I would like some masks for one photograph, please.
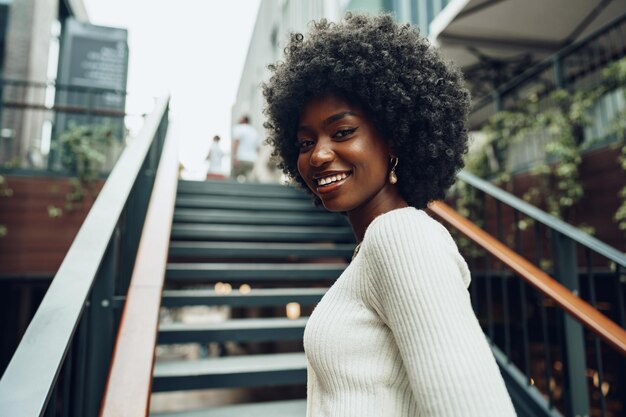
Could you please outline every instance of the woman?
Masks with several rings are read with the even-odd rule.
[[[305,187],[330,211],[346,213],[359,243],[351,263],[318,304],[306,325],[304,345],[308,361],[308,417],[453,416],[507,417],[516,415],[494,359],[472,309],[467,288],[471,279],[468,268],[446,229],[422,211],[431,200],[442,198],[463,164],[462,158],[467,149],[466,118],[470,99],[459,72],[446,64],[412,26],[396,24],[389,15],[373,17],[348,14],[340,24],[317,22],[306,39],[300,34],[293,34],[285,52],[284,61],[270,67],[274,75],[264,87],[269,140],[284,172]]]

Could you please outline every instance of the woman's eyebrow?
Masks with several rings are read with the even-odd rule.
[[[346,112],[341,112],[331,116],[324,120],[323,124],[326,125],[330,124],[343,118],[347,116],[358,116],[357,114],[351,111],[344,111]]]
[[[322,122],[324,125],[328,125],[341,119],[347,116],[358,116],[358,114],[354,112],[350,111],[345,111],[332,115],[327,118]],[[306,125],[300,125],[297,130],[298,132],[305,131],[309,131],[313,130],[308,126]]]

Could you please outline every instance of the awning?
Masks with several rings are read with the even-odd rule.
[[[431,24],[429,37],[432,43],[440,47],[443,54],[463,69],[475,97],[486,94],[495,86],[509,80],[533,64],[542,60],[570,44],[586,37],[626,13],[626,0],[452,0]]]

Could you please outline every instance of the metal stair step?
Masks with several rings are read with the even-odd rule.
[[[268,416],[275,417],[305,417],[306,413],[306,400],[288,400],[284,401],[274,401],[259,403],[255,403],[231,405],[198,410],[179,412],[155,413],[150,414],[151,417],[264,417]]]
[[[198,360],[186,360],[162,362],[157,362],[154,367],[153,380],[153,392],[216,388],[266,386],[271,386],[297,384],[305,384],[307,368],[305,353],[283,353],[281,354],[269,354],[213,358]]]
[[[200,195],[207,196],[238,197],[276,199],[285,200],[293,200],[312,201],[312,197],[304,192],[296,189],[284,187],[276,187],[250,188],[239,188],[239,185],[225,186],[216,186],[212,185],[207,187],[188,186],[184,188],[180,188],[176,191],[178,196]]]
[[[322,263],[308,264],[254,264],[232,263],[171,263],[167,265],[166,280],[193,280],[197,281],[222,280],[241,280],[251,282],[267,280],[304,280],[337,279],[347,265]]]
[[[351,258],[355,247],[354,243],[338,244],[293,243],[241,242],[213,242],[191,241],[171,241],[168,254],[172,257],[194,257],[235,258],[286,258],[290,257],[305,258],[334,257]]]
[[[269,211],[265,212],[252,213],[246,210],[229,210],[178,208],[174,214],[174,223],[218,223],[237,224],[276,225],[302,225],[321,226],[336,225],[347,226],[348,224],[345,218],[337,214],[303,212],[305,213],[291,212],[282,213]]]
[[[198,239],[214,241],[224,240],[229,241],[264,241],[273,242],[286,241],[291,242],[314,241],[334,241],[347,243],[355,241],[350,227],[313,227],[291,226],[268,226],[246,225],[221,225],[188,223],[190,224],[173,224],[171,234],[171,239]]]
[[[243,210],[248,210],[256,212],[265,210],[272,211],[298,211],[325,212],[320,208],[315,206],[311,200],[289,199],[274,199],[255,197],[218,196],[204,195],[183,195],[177,196],[176,200],[175,207],[203,208]]]
[[[254,194],[265,193],[279,193],[282,195],[306,195],[301,189],[291,186],[274,183],[239,183],[233,180],[219,180],[195,181],[179,180],[177,190],[184,192],[197,192],[201,193],[222,192],[229,194],[236,193],[250,193]]]
[[[245,319],[233,319],[218,323],[197,324],[177,323],[162,324],[159,328],[158,344],[223,342],[228,341],[256,341],[302,340],[305,326],[309,317],[302,317],[297,319],[279,318]]]
[[[240,307],[247,306],[268,306],[285,305],[291,302],[295,302],[305,305],[311,305],[316,304],[320,300],[327,290],[327,288],[292,288],[284,289],[253,289],[248,293],[241,293],[235,290],[231,293],[227,294],[218,293],[213,290],[163,290],[162,306],[167,307],[176,307],[196,305],[224,305]]]

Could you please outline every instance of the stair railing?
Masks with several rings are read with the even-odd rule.
[[[15,417],[57,416],[95,417],[98,413],[109,367],[119,320],[119,307],[127,292],[150,196],[167,129],[169,97],[157,100],[155,109],[146,119],[142,131],[126,147],[112,171],[77,235],[0,381],[0,415]]]
[[[608,416],[615,407],[623,407],[626,389],[619,380],[626,372],[626,341],[624,292],[626,288],[626,256],[603,242],[493,185],[466,172],[461,172],[458,179],[482,194],[475,207],[461,207],[464,216],[473,220],[498,239],[482,240],[478,229],[463,228],[442,205],[433,205],[431,210],[469,238],[469,243],[459,239],[461,249],[469,263],[474,279],[470,289],[475,309],[488,337],[502,351],[503,359],[527,387],[536,387],[546,399],[547,410],[558,410],[567,416],[590,415],[592,409],[595,415]],[[538,290],[528,294],[528,283]],[[524,259],[533,259],[533,265]],[[516,280],[514,274],[523,277]]]
[[[125,302],[100,413],[100,417],[144,417],[148,415],[160,308],[168,256],[169,245],[178,181],[178,162],[176,145],[172,137],[168,137],[164,147],[146,217],[128,293]]]

